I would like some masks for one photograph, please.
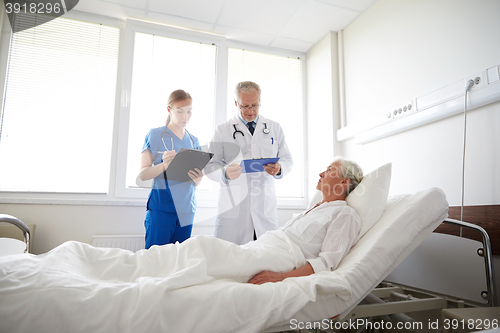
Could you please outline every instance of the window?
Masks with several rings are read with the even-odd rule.
[[[164,126],[168,113],[167,109],[168,97],[171,92],[177,89],[183,89],[193,97],[193,113],[187,129],[192,135],[198,138],[201,145],[209,142],[214,130],[213,124],[215,101],[215,81],[217,48],[213,45],[170,38],[157,35],[136,32],[135,35],[130,113],[130,122],[128,139],[127,180],[127,187],[134,187],[139,170],[139,163],[145,136],[151,128]]]
[[[234,104],[234,88],[239,81],[254,81],[262,88],[260,114],[279,123],[283,129],[287,143],[292,154],[294,162],[292,172],[285,177],[286,181],[275,181],[277,198],[284,199],[299,199],[304,197],[304,124],[303,119],[304,115],[303,96],[302,63],[301,59],[249,51],[243,49],[229,48],[228,53],[228,115],[227,119],[231,118],[237,110]]]
[[[58,18],[44,24],[12,34],[1,115],[0,143],[0,191],[104,193],[108,192],[111,156],[119,37],[119,28],[64,18]],[[30,24],[22,21],[32,19],[33,15],[17,15],[16,19],[21,25]]]
[[[129,19],[124,24],[112,20],[106,21],[111,25],[124,26],[123,32],[118,27],[71,19],[65,16],[12,35],[9,47],[0,122],[0,191],[11,192],[3,197],[21,198],[27,192],[51,192],[50,198],[66,198],[64,193],[75,193],[72,198],[129,202],[126,198],[132,198],[135,205],[147,197],[149,188],[139,188],[136,184],[144,138],[150,129],[164,126],[167,115],[168,96],[173,90],[183,89],[193,96],[193,115],[187,129],[198,138],[203,148],[212,138],[215,126],[234,115],[233,90],[236,83],[243,80],[256,81],[262,88],[262,114],[281,123],[294,158],[293,172],[282,181],[276,182],[279,205],[295,205],[304,203],[304,105],[303,58],[271,54],[265,49],[261,52],[248,51],[233,42],[228,49],[225,37]],[[215,183],[206,178],[197,190],[198,204],[215,206]],[[86,15],[75,16],[85,20]],[[29,18],[19,16],[20,21]],[[1,59],[7,59],[4,51]]]
[[[219,56],[219,49],[224,39],[223,37],[186,30],[129,19],[126,24],[121,107],[116,187],[115,193],[119,197],[146,198],[149,191],[148,182],[138,189],[136,179],[139,172],[141,153],[145,138],[150,129],[164,126],[168,115],[167,107],[169,94],[176,89],[186,90],[193,98],[193,113],[187,129],[193,136],[197,137],[202,147],[207,149],[215,128],[217,94],[221,92],[217,87],[218,82],[223,81],[220,69],[222,65]],[[197,198],[203,197],[204,192],[210,192],[214,186],[210,180],[205,179],[197,189]],[[209,199],[213,195],[205,193]]]

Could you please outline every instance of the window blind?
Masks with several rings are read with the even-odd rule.
[[[119,29],[105,25],[62,18],[57,18],[40,25],[12,34],[6,78],[6,84],[2,107],[0,135],[0,190],[9,191],[104,193],[108,191],[110,169],[119,39]],[[15,16],[16,24],[34,26],[32,20],[44,20],[40,15],[21,15]]]
[[[234,48],[228,48],[228,119],[232,117],[239,112],[234,103],[235,96],[234,89],[237,83],[243,81],[255,81],[261,88],[261,107],[258,113],[279,123],[284,131],[287,143],[294,160],[292,172],[286,176],[286,181],[276,180],[276,193],[279,198],[304,198],[304,163],[303,159],[304,139],[304,107],[303,100],[304,88],[302,68],[302,61],[297,58],[280,56]]]

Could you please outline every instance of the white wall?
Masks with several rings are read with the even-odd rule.
[[[31,204],[0,204],[0,212],[15,216],[27,224],[36,223],[36,228],[33,245],[33,252],[37,254],[43,253],[66,241],[72,240],[90,243],[91,235],[140,235],[145,233],[143,224],[145,215],[145,207],[121,206],[61,205]]]
[[[344,44],[347,120],[347,125],[355,124],[367,118],[395,108],[406,102],[473,75],[500,63],[500,18],[500,0],[469,0],[378,0],[371,8],[344,30]],[[366,172],[386,162],[393,162],[393,175],[390,194],[409,193],[435,186],[443,188],[451,205],[461,205],[461,189],[463,114],[452,117],[363,145],[356,145],[352,139],[341,143],[344,156],[357,160]],[[500,102],[469,111],[467,122],[467,138],[465,200],[466,205],[500,204],[500,133]]]
[[[397,107],[411,100],[475,74],[500,63],[500,0],[378,0],[371,8],[344,30],[344,44],[347,120],[348,126]],[[353,139],[341,143],[341,150],[344,156],[356,160],[367,172],[387,162],[393,162],[393,174],[390,194],[411,193],[430,187],[438,187],[444,190],[451,206],[461,205],[461,186],[463,131],[463,115],[457,115],[364,145],[357,145]],[[497,102],[468,112],[465,184],[465,205],[485,205],[500,204],[500,103]],[[500,257],[495,256],[497,284],[500,288]]]
[[[314,194],[315,188],[319,177],[319,173],[325,170],[327,166],[331,163],[336,153],[338,143],[334,141],[335,129],[340,126],[339,114],[338,87],[337,33],[330,32],[311,48],[307,54],[307,130],[308,136],[307,157],[307,174],[309,194]]]

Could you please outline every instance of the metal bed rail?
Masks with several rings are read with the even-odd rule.
[[[0,222],[3,222],[12,224],[19,228],[23,232],[26,244],[26,252],[31,253],[32,253],[31,244],[31,235],[30,230],[26,224],[17,218],[13,216],[5,214],[0,214]]]
[[[371,319],[376,318],[380,318],[388,322],[414,322],[413,318],[406,315],[405,313],[413,313],[423,311],[434,311],[444,309],[450,307],[474,307],[478,305],[461,299],[419,289],[396,284],[391,282],[382,282],[378,287],[373,290],[355,308],[342,319],[336,318],[329,318],[330,321],[338,322],[339,325],[344,322],[350,322],[365,318]],[[491,241],[487,232],[481,227],[474,224],[462,221],[446,218],[442,223],[450,224],[470,229],[481,234],[483,247],[477,250],[478,254],[483,257],[485,265],[486,285],[487,290],[481,294],[482,298],[488,301],[488,305],[492,307],[498,306],[492,256]],[[286,326],[278,328],[273,328],[264,332],[288,331],[290,327]],[[315,324],[321,325],[322,321],[314,321]],[[334,330],[321,330],[327,332],[337,332]]]
[[[478,249],[478,254],[484,258],[485,264],[486,281],[487,287],[487,291],[481,295],[484,299],[488,300],[489,305],[493,307],[498,305],[497,297],[492,255],[491,242],[490,238],[487,232],[481,227],[477,225],[470,223],[453,219],[447,218],[442,222],[445,223],[450,224],[470,229],[480,233],[483,240],[483,249]]]

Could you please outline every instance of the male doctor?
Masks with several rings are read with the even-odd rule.
[[[267,231],[277,229],[277,200],[275,192],[274,179],[280,179],[291,171],[293,162],[291,154],[286,143],[283,131],[279,124],[258,114],[261,104],[261,90],[258,84],[248,81],[237,83],[235,91],[235,105],[238,111],[237,115],[217,127],[210,145],[209,151],[214,155],[204,171],[209,178],[221,184],[216,221],[215,237],[230,241],[240,245],[256,239]],[[274,164],[266,164],[262,172],[245,172],[240,165],[241,160],[249,159],[279,157],[279,161]]]

